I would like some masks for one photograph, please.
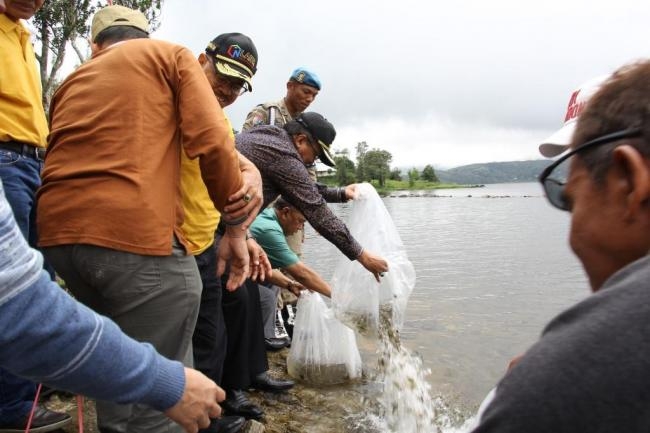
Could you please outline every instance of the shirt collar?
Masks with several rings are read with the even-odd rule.
[[[28,32],[28,30],[21,24],[20,20],[14,21],[9,18],[4,14],[0,14],[0,30],[5,33],[9,33],[14,31],[18,28],[23,31]]]

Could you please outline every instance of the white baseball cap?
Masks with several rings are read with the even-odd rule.
[[[549,158],[557,156],[567,150],[570,144],[577,120],[584,107],[593,94],[597,92],[610,75],[604,75],[592,79],[584,83],[571,93],[564,119],[564,125],[558,130],[550,136],[539,146],[539,150],[542,155]]]

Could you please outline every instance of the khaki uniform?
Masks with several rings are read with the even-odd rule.
[[[246,119],[242,128],[242,131],[246,131],[255,126],[260,125],[274,125],[279,127],[283,127],[288,122],[293,119],[287,108],[284,98],[283,97],[280,101],[270,102],[258,105],[250,111]]]

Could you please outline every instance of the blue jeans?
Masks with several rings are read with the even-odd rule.
[[[19,227],[30,246],[36,247],[37,241],[36,216],[36,192],[41,183],[40,174],[43,163],[9,150],[0,149],[0,175],[4,188],[6,197],[11,207]],[[21,420],[29,413],[37,386],[32,382],[15,376],[0,368],[0,426]]]

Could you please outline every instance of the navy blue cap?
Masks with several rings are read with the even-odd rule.
[[[293,81],[313,87],[321,91],[321,82],[318,76],[314,73],[303,67],[299,67],[293,71],[289,79]]]

